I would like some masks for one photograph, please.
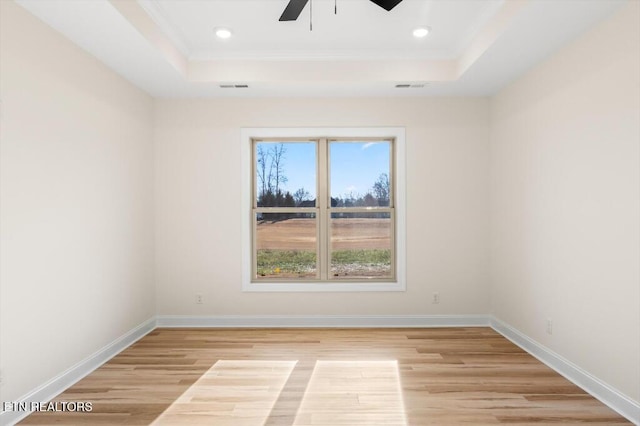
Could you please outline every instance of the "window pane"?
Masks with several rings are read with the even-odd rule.
[[[255,146],[255,197],[258,207],[315,207],[316,191],[316,142],[257,142]]]
[[[390,206],[390,161],[391,143],[387,141],[377,141],[373,142],[330,142],[330,175],[331,203],[332,207],[359,207]]]
[[[256,278],[315,278],[317,274],[317,226],[316,215],[312,213],[257,213],[256,218],[256,241],[257,261]]]
[[[392,225],[390,212],[369,212],[365,213],[331,213],[331,265],[330,276],[335,279],[362,278],[389,278],[392,274],[391,262],[392,252]]]

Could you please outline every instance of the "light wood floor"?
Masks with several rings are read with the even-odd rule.
[[[574,424],[609,425],[630,424],[611,410],[489,328],[434,328],[423,329],[156,329],[58,397],[57,401],[92,401],[94,410],[89,413],[34,413],[20,424],[195,425],[350,425],[415,425]]]

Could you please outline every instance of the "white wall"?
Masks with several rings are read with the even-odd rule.
[[[484,99],[283,99],[157,100],[155,120],[156,178],[156,280],[158,295],[158,315],[260,315],[455,314],[481,314],[489,312],[488,252],[488,101]],[[241,210],[240,127],[327,127],[406,126],[407,228],[407,291],[392,293],[241,293],[241,219],[247,216]],[[440,292],[441,304],[431,305],[431,292]],[[199,306],[194,303],[195,293],[203,293],[205,303]]]
[[[12,402],[155,315],[153,275],[153,202],[152,99],[134,87],[12,2],[0,1],[0,97],[2,101],[0,152],[0,201],[2,205],[0,220],[0,367],[3,377],[0,400]]]
[[[491,102],[492,280],[493,311],[494,315],[635,400],[640,401],[640,34],[640,3],[632,0],[626,7],[553,56],[497,95]],[[545,333],[547,317],[553,320],[553,335]]]

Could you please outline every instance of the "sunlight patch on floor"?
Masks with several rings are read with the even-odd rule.
[[[294,423],[295,426],[325,425],[394,425],[407,426],[397,361],[317,361]]]
[[[217,362],[190,387],[168,408],[155,420],[154,425],[185,425],[248,426],[263,425],[269,416],[274,405],[295,366],[298,361],[221,360]]]

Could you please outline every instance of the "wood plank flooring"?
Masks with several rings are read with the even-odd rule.
[[[433,328],[420,329],[156,329],[58,397],[55,401],[92,401],[94,411],[87,413],[34,413],[20,423],[26,425],[214,425],[218,426],[397,425],[489,425],[570,424],[613,425],[632,424],[489,328]]]

